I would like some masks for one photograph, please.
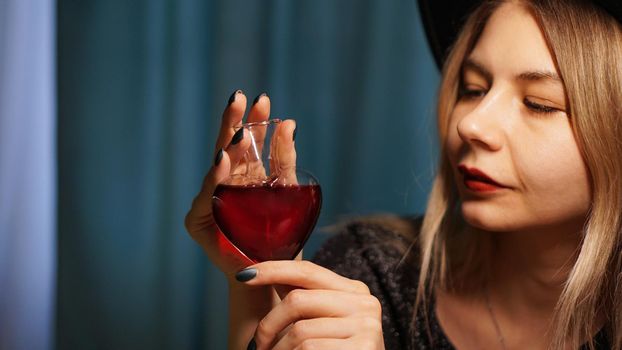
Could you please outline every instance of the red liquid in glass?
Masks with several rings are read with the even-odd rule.
[[[219,228],[235,246],[254,261],[279,260],[293,259],[299,253],[314,227],[319,215],[321,204],[321,190],[319,185],[259,185],[237,186],[220,184],[215,188],[213,203],[213,214]]]

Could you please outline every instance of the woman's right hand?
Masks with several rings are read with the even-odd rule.
[[[239,251],[223,234],[216,226],[212,212],[212,195],[217,185],[224,180],[239,167],[250,142],[248,133],[242,128],[236,133],[234,127],[241,125],[246,108],[247,100],[242,90],[237,90],[231,96],[222,116],[221,126],[215,148],[213,165],[204,179],[200,191],[192,202],[192,206],[185,219],[185,227],[192,237],[205,251],[210,259],[227,277],[230,281],[234,280],[235,273],[245,267],[255,263]],[[255,122],[268,120],[270,112],[270,98],[265,94],[261,94],[254,101],[248,114],[246,122]],[[293,153],[293,162],[295,162],[295,154],[293,136],[296,126],[294,120],[285,120],[279,127],[277,132],[287,136],[280,139],[286,140],[283,149],[287,150],[290,160]]]

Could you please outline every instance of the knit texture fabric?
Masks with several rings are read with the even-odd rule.
[[[435,314],[434,299],[428,300],[428,322],[420,310],[413,322],[414,307],[419,275],[417,263],[418,247],[413,247],[409,256],[410,260],[403,261],[405,254],[401,246],[410,246],[412,242],[393,227],[372,221],[354,221],[346,225],[324,243],[313,259],[314,262],[348,278],[359,280],[367,284],[371,292],[382,304],[382,323],[385,346],[386,350],[401,349],[425,350],[429,349],[442,350],[451,350],[455,349],[443,331]],[[610,349],[603,329],[594,339],[598,349]],[[419,230],[422,219],[408,218],[396,220],[406,221],[416,234]],[[588,350],[587,345],[580,348]]]

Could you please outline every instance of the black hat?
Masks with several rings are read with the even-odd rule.
[[[467,17],[482,1],[480,0],[418,0],[419,8],[425,30],[429,44],[435,59],[438,66],[441,67],[446,57],[449,48],[455,40],[458,33]],[[622,23],[622,0],[593,0],[594,3],[599,6]]]

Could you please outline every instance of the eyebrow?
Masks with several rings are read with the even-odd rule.
[[[526,71],[519,74],[515,76],[515,79],[525,81],[534,81],[551,80],[557,83],[563,83],[561,79],[557,73],[552,71],[544,70],[538,70],[534,71]],[[471,58],[467,58],[463,64],[462,70],[470,69],[483,76],[489,83],[493,81],[493,75],[484,65],[477,61]]]
[[[529,81],[552,80],[555,82],[562,83],[561,79],[557,73],[549,71],[528,71],[519,74],[515,77],[519,80]]]

